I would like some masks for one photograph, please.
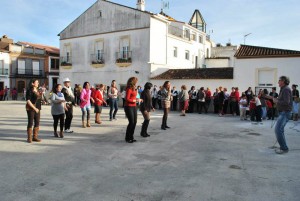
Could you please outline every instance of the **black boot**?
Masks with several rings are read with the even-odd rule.
[[[165,119],[163,117],[161,128],[162,130],[166,130],[166,126]]]
[[[144,121],[145,125],[145,133],[146,137],[150,137],[150,136],[147,132],[148,127],[150,120],[146,120]]]
[[[145,119],[142,125],[142,127],[140,135],[143,137],[147,137],[146,130],[146,123],[147,125],[146,121],[148,120]]]

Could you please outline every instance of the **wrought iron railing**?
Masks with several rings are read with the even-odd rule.
[[[91,54],[90,56],[90,60],[91,64],[104,64],[105,62],[104,57],[104,53],[100,53],[98,54]]]
[[[43,71],[41,70],[25,69],[23,68],[17,68],[16,71],[15,75],[20,76],[43,76]]]
[[[72,57],[70,56],[63,56],[65,57],[60,57],[61,66],[71,66],[72,64]]]
[[[8,75],[8,69],[0,69],[0,75]]]
[[[116,63],[132,63],[132,51],[123,51],[121,52],[116,52]]]

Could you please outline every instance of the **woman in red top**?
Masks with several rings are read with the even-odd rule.
[[[124,109],[125,111],[126,116],[128,119],[129,123],[127,127],[126,133],[125,140],[127,143],[131,143],[136,142],[136,141],[133,136],[137,121],[137,109],[136,104],[138,100],[136,99],[137,93],[136,85],[138,80],[136,77],[132,77],[128,79],[127,84],[126,90],[125,105]]]
[[[104,101],[103,93],[104,85],[102,84],[98,85],[96,85],[96,90],[95,90],[93,95],[94,95],[93,97],[95,102],[94,105],[95,121],[95,123],[100,124],[102,123],[100,119],[100,115],[102,111],[102,105],[106,104],[105,99]]]

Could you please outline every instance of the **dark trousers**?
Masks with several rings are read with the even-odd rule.
[[[227,113],[228,105],[228,100],[224,100],[223,109],[223,114],[226,114]]]
[[[40,119],[40,110],[37,114],[34,110],[28,110],[27,113],[28,119],[28,123],[27,128],[32,128],[34,122],[34,127],[39,127]]]
[[[71,105],[69,109],[68,107],[68,111],[65,111],[66,116],[65,123],[65,130],[70,129],[73,116],[73,108]]]
[[[177,99],[178,101],[177,96],[175,96],[173,97],[172,106],[172,110],[175,111],[177,110],[177,101],[178,103]]]
[[[200,115],[201,112],[202,114],[202,112],[203,107],[206,114],[207,112],[207,107],[205,102],[198,101],[197,109]]]
[[[126,106],[125,107],[125,113],[127,118],[129,122],[129,123],[127,127],[126,132],[125,141],[129,141],[134,139],[134,133],[137,121],[137,107],[133,106],[134,107]]]
[[[116,117],[116,114],[118,110],[118,102],[117,98],[112,98],[108,99],[110,100],[110,109],[109,116],[110,114],[110,119],[112,119]],[[114,109],[114,113],[113,111]]]
[[[195,112],[194,111],[194,105],[197,104],[197,100],[195,99],[190,99],[188,112],[191,113]]]
[[[170,108],[163,108],[164,112],[162,122],[162,126],[164,129],[167,125],[168,114],[170,110]]]
[[[157,99],[157,104],[158,102],[159,109],[162,109],[161,100],[162,99]]]
[[[255,112],[256,120],[257,122],[261,122],[262,120],[262,110],[261,106],[256,106]]]
[[[157,104],[157,100],[159,99],[156,98],[152,98],[152,107],[156,109],[157,109],[156,104]]]
[[[59,114],[61,115],[52,115],[53,117],[54,122],[53,124],[54,132],[57,132],[58,121],[60,121],[60,131],[63,131],[64,123],[64,114]]]

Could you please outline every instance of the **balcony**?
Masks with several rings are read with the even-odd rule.
[[[131,65],[132,63],[132,51],[125,51],[121,52],[116,52],[116,65],[120,67],[127,67]]]
[[[64,56],[66,57],[61,57],[60,59],[61,63],[61,67],[65,69],[71,69],[72,67],[72,57],[70,56]]]
[[[8,76],[8,69],[0,69],[0,76]]]
[[[23,78],[29,78],[44,77],[44,74],[42,70],[25,69],[23,68],[17,68],[16,70],[16,74],[15,72],[14,77]]]
[[[104,53],[101,53],[97,54],[91,54],[90,57],[91,66],[95,68],[97,68],[104,67],[105,63],[104,58]]]
[[[169,25],[168,28],[168,34],[175,35],[173,36],[179,37],[186,40],[190,41],[191,39],[191,35],[188,30],[183,30],[177,27]]]

